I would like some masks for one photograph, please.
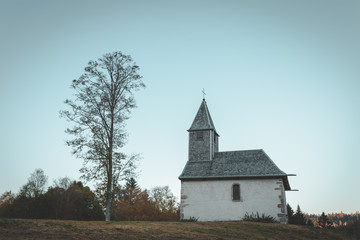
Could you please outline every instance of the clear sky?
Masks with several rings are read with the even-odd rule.
[[[201,89],[205,87],[207,104],[220,138],[220,151],[263,149],[284,172],[298,175],[289,179],[291,187],[300,191],[287,193],[287,200],[295,208],[297,204],[307,213],[351,212],[360,211],[359,170],[360,166],[360,2],[356,0],[338,1],[331,0],[275,1],[266,0],[232,1],[221,0],[175,1],[38,1],[0,0],[0,194],[9,189],[16,193],[36,168],[42,168],[49,177],[50,185],[55,178],[67,176],[79,180],[82,161],[72,156],[64,141],[70,137],[63,132],[70,124],[59,117],[59,110],[66,108],[62,101],[72,96],[71,81],[81,75],[88,61],[97,59],[105,53],[119,51],[131,55],[140,67],[147,88],[136,93],[138,107],[132,113],[127,125],[129,137],[125,153],[142,153],[138,182],[142,188],[169,185],[176,196],[180,196],[180,182],[178,178],[187,160],[189,128],[202,101]]]

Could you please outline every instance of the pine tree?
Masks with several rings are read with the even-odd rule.
[[[319,219],[318,223],[320,227],[324,228],[328,228],[332,226],[332,224],[329,220],[327,216],[323,211],[321,215],[319,218]]]
[[[303,213],[302,212],[299,205],[297,205],[297,209],[295,214],[294,215],[294,224],[299,225],[304,225],[306,224],[306,220]]]
[[[288,203],[287,205],[287,209],[288,219],[288,223],[290,224],[294,224],[294,212],[290,205]]]
[[[139,188],[139,187],[136,180],[132,177],[131,178],[127,180],[126,184],[125,188],[126,186],[126,189],[134,188],[133,189]]]

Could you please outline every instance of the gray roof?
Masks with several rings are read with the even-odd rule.
[[[286,190],[291,190],[286,173],[280,170],[262,149],[257,150],[232,151],[228,152],[215,152],[213,160],[201,161],[188,161],[182,173],[178,179],[183,180],[212,179],[241,178],[268,178],[281,177],[284,181],[284,186]]]
[[[195,118],[189,130],[187,131],[205,130],[213,129],[216,133],[216,130],[213,122],[208,109],[205,99],[203,99]]]

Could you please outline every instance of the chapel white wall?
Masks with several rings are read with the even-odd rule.
[[[227,221],[242,220],[246,213],[263,214],[273,216],[278,222],[287,223],[286,214],[286,206],[285,191],[283,185],[282,179],[253,179],[251,180],[227,180],[211,181],[207,180],[201,181],[182,181],[181,186],[181,218],[188,219],[195,216],[200,221]],[[240,201],[232,201],[232,184],[240,184]]]

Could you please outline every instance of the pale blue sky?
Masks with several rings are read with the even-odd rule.
[[[187,130],[191,125],[202,99],[201,89],[205,87],[208,106],[220,137],[220,150],[224,151],[262,148],[283,171],[298,175],[289,179],[292,187],[301,191],[287,193],[287,200],[294,208],[298,203],[306,213],[360,211],[359,171],[360,167],[360,93],[360,1],[305,0],[301,1],[208,1],[11,1],[0,0],[0,105],[1,109],[0,128],[0,193],[9,190],[17,192],[35,168],[42,168],[51,180],[66,176],[78,179],[82,161],[74,158],[63,142],[69,137],[63,132],[70,124],[59,118],[58,112],[66,106],[62,102],[71,96],[70,82],[81,75],[88,61],[101,57],[106,52],[121,51],[132,56],[141,69],[147,88],[135,94],[139,108],[134,110],[127,126],[129,137],[125,152],[141,152],[143,157],[139,166],[139,183],[142,188],[150,188],[159,185],[169,185],[176,196],[180,196],[180,182],[178,178],[187,160],[188,142]]]

